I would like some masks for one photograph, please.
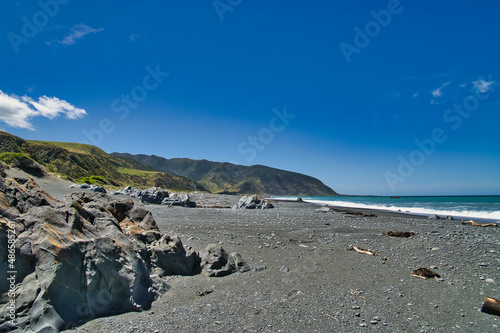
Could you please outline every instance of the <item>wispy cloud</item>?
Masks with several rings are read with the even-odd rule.
[[[420,94],[420,92],[417,92],[413,94],[414,99],[415,98],[419,96]]]
[[[451,83],[451,81],[448,81],[444,83],[439,87],[431,92],[431,95],[435,98],[431,100],[431,104],[441,104],[447,102],[440,99],[443,97],[444,93],[443,94],[443,89]]]
[[[473,86],[473,88],[475,91],[479,91],[481,93],[485,93],[491,88],[489,88],[493,83],[494,85],[495,81],[487,81],[483,79],[475,81],[472,82]]]
[[[30,123],[30,119],[34,117],[40,116],[52,119],[62,115],[69,119],[76,119],[81,118],[88,113],[83,109],[78,108],[64,100],[61,100],[56,97],[50,97],[44,96],[40,97],[36,100],[30,97],[26,96],[9,95],[0,90],[0,120],[12,127],[34,130],[34,126]]]
[[[86,25],[82,24],[76,24],[78,25],[74,25],[71,29],[71,33],[70,34],[66,36],[60,41],[57,43],[64,45],[72,45],[76,43],[78,39],[79,40],[83,38],[87,35],[93,33],[97,33],[103,30],[103,28],[95,29]]]
[[[442,93],[443,88],[450,84],[451,82],[452,81],[448,81],[444,83],[440,86],[440,87],[432,91],[432,96],[435,97],[439,97],[443,96],[443,91]]]
[[[131,34],[129,37],[130,40],[135,41],[140,40],[138,39],[143,39],[143,36],[139,34]]]
[[[443,87],[440,87],[432,91],[432,96],[435,97],[441,97],[443,95],[442,90]]]

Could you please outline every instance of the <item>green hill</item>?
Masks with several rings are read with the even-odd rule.
[[[156,186],[178,191],[210,191],[216,193],[225,193],[275,195],[324,196],[337,195],[337,193],[317,179],[306,175],[259,165],[246,166],[203,160],[193,160],[185,158],[167,159],[153,155],[108,154],[97,147],[85,144],[41,141],[28,141],[0,130],[0,160],[11,165],[24,166],[34,172],[41,165],[48,171],[75,181],[117,186],[125,186],[129,185],[143,188]]]
[[[281,170],[260,165],[248,166],[237,165],[229,163],[213,162],[205,160],[193,160],[185,158],[179,158],[167,159],[153,155],[133,155],[125,153],[112,153],[117,157],[132,159],[142,164],[148,165],[156,170],[180,176],[184,176],[194,180],[203,185],[212,192],[232,192],[244,194],[258,193],[264,195],[289,195],[312,196],[333,196],[338,194],[330,188],[317,179],[303,174]]]
[[[151,187],[156,186],[178,191],[207,191],[203,186],[186,177],[162,173],[149,166],[130,159],[122,158],[108,154],[102,150],[94,146],[76,143],[69,143],[38,141],[27,141],[0,130],[0,155],[9,165],[14,157],[18,159],[23,155],[43,166],[49,172],[61,175],[73,181],[90,182],[106,185],[123,186]]]

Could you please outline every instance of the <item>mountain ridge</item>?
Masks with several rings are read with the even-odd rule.
[[[315,178],[302,174],[261,165],[246,166],[223,162],[214,162],[206,160],[195,160],[187,158],[178,158],[168,159],[154,155],[133,155],[125,153],[115,153],[109,154],[97,147],[91,145],[76,143],[26,140],[0,130],[0,160],[22,166],[42,165],[49,172],[57,174],[72,181],[93,183],[112,186],[161,187],[176,191],[208,191],[213,193],[300,196],[337,196],[336,192]]]
[[[155,155],[116,153],[110,154],[118,157],[132,159],[140,163],[148,165],[156,170],[190,178],[198,182],[213,192],[230,192],[242,194],[256,193],[266,195],[288,195],[311,196],[334,196],[338,195],[335,191],[324,184],[319,180],[311,176],[261,165],[246,166],[233,164],[228,162],[213,162],[205,159],[197,160],[186,158],[176,158],[168,159]]]

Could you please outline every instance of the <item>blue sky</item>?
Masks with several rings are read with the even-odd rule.
[[[0,26],[0,128],[26,139],[93,143],[108,152],[114,151],[232,162],[246,165],[261,164],[307,174],[318,178],[338,192],[349,194],[417,195],[436,194],[500,194],[500,67],[499,58],[500,4],[496,1],[314,1],[277,2],[237,0],[203,1],[74,1],[62,0],[6,1],[0,5],[3,16]]]

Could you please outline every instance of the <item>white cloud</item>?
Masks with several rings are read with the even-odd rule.
[[[71,29],[71,33],[67,36],[64,37],[62,41],[57,42],[64,45],[71,45],[75,44],[77,40],[81,39],[87,35],[93,33],[97,33],[103,30],[103,28],[95,29],[86,25],[82,24],[76,24],[78,25],[74,25]]]
[[[442,89],[451,83],[451,81],[446,81],[448,82],[443,83],[440,87],[432,91],[432,96],[435,97],[439,97],[443,96],[443,94]]]
[[[490,88],[488,87],[496,82],[494,81],[487,81],[483,79],[475,81],[472,82],[474,86],[473,89],[480,92],[481,93],[486,93]]]
[[[61,100],[56,97],[50,97],[44,96],[40,97],[36,100],[27,96],[20,97],[15,95],[8,95],[0,90],[0,120],[13,127],[35,130],[33,126],[30,122],[30,119],[37,116],[40,116],[52,119],[62,115],[69,119],[75,119],[82,118],[86,113],[85,109],[78,108],[64,100]]]

